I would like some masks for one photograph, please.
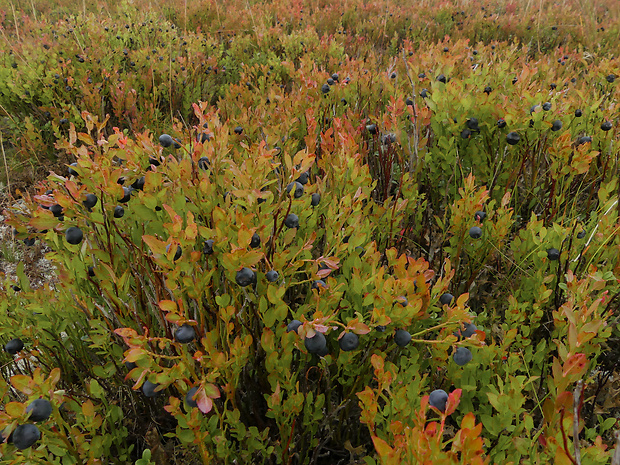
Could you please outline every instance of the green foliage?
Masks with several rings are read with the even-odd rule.
[[[36,398],[48,399],[54,408],[50,418],[37,424],[43,437],[23,452],[3,441],[0,452],[7,462],[98,463],[103,458],[114,463],[338,463],[573,463],[576,442],[584,464],[608,463],[616,424],[613,407],[601,410],[599,402],[617,367],[618,236],[617,89],[607,77],[618,63],[604,54],[618,45],[601,39],[600,59],[586,53],[595,20],[587,16],[581,31],[561,34],[515,20],[521,15],[560,19],[553,11],[515,4],[464,14],[458,1],[425,8],[355,1],[348,5],[253,3],[170,5],[159,11],[121,3],[103,20],[88,14],[53,21],[45,17],[3,18],[13,52],[0,58],[0,100],[11,142],[23,153],[68,156],[76,165],[49,174],[18,207],[8,207],[3,214],[18,240],[34,237],[48,245],[57,280],[36,288],[18,266],[16,282],[6,275],[0,292],[1,340],[22,339],[24,350],[2,354],[0,429],[5,437],[28,420],[27,405]],[[444,412],[430,405],[429,394],[439,388],[450,394]],[[347,352],[338,343],[345,333],[356,334],[360,345]],[[71,245],[64,233],[72,226],[84,232],[83,240]],[[458,347],[472,351],[472,361],[458,364],[453,357]],[[179,338],[178,328],[191,327],[196,337]],[[438,298],[448,291],[456,298],[442,306]],[[93,206],[83,204],[89,194],[98,198]],[[603,121],[615,122],[609,132],[600,127]],[[468,233],[479,226],[481,238]],[[285,220],[294,213],[299,225]]]

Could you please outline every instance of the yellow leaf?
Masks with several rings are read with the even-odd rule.
[[[168,300],[163,300],[159,302],[159,306],[163,311],[170,312],[176,312],[177,310],[177,305],[174,301]]]

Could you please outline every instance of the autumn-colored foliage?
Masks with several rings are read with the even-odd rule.
[[[19,262],[14,276],[3,276],[0,288],[0,333],[3,344],[0,423],[2,463],[395,464],[608,464],[615,446],[620,248],[618,221],[618,10],[616,2],[491,2],[297,1],[293,2],[213,1],[134,2],[12,2],[0,11],[4,51],[0,56],[0,105],[5,187],[21,165],[67,160],[27,189],[14,189],[3,214],[15,240],[47,244],[56,279],[34,287]],[[28,405],[40,397],[53,405],[50,417],[35,424],[41,436],[29,446],[11,436],[21,424],[34,424]],[[443,390],[445,405],[438,405],[431,392]]]

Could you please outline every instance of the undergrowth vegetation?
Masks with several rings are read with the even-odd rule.
[[[57,279],[34,287],[20,262],[14,276],[4,275],[0,289],[2,463],[390,464],[607,464],[612,460],[618,417],[620,268],[618,130],[618,8],[613,0],[583,7],[579,2],[435,2],[352,1],[339,5],[318,1],[280,2],[177,2],[163,7],[140,1],[111,4],[11,2],[1,13],[0,100],[4,183],[11,188],[12,167],[58,161],[58,166],[28,189],[14,189],[3,213],[15,239],[28,246],[45,244]]]

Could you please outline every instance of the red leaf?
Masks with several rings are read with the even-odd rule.
[[[456,389],[449,394],[446,406],[445,416],[451,415],[455,411],[459,404],[462,391],[461,389]]]
[[[197,397],[196,401],[199,409],[204,413],[208,413],[212,408],[213,403],[211,399],[209,397],[205,396],[198,396],[199,395],[195,396]]]

